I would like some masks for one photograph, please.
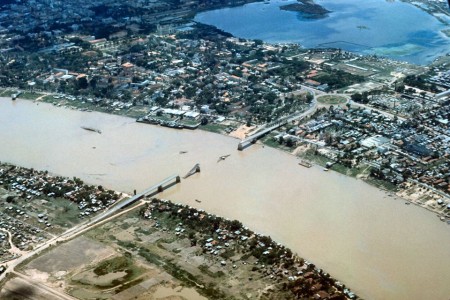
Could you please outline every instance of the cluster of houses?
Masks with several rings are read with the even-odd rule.
[[[75,202],[80,212],[79,216],[82,218],[103,209],[116,201],[119,197],[118,193],[98,187],[86,185],[79,179],[75,178],[71,179],[50,175],[45,171],[38,171],[2,163],[0,163],[0,261],[6,261],[14,258],[20,254],[9,251],[10,245],[8,234],[11,234],[11,240],[14,246],[21,250],[29,250],[51,237],[51,234],[58,231],[52,221],[56,214],[48,212],[45,204],[56,198],[65,198],[68,203]]]
[[[63,93],[82,79],[90,82],[84,90],[90,94],[75,99],[116,110],[145,106],[148,110],[155,106],[173,109],[175,114],[183,110],[184,115],[196,118],[199,112],[207,114],[215,113],[240,118],[252,116],[263,121],[276,111],[288,106],[288,110],[294,111],[300,109],[305,103],[285,102],[286,93],[301,89],[298,74],[279,76],[277,72],[290,66],[291,62],[288,57],[283,63],[279,62],[282,49],[292,51],[292,56],[301,50],[295,45],[283,46],[257,45],[253,42],[243,42],[235,38],[219,39],[219,41],[181,39],[174,36],[164,36],[150,35],[145,38],[130,39],[118,50],[117,42],[106,42],[101,49],[103,56],[89,57],[89,67],[78,73],[67,69],[55,68],[32,79],[42,88],[53,86]],[[141,45],[141,52],[131,53],[125,50],[134,45]],[[243,50],[249,54],[238,54]],[[256,55],[264,59],[253,59]],[[271,109],[265,109],[268,104]]]
[[[374,175],[398,185],[409,180],[416,180],[448,194],[450,193],[450,138],[448,134],[448,127],[443,123],[438,121],[448,109],[447,105],[443,104],[440,108],[424,114],[428,116],[427,120],[417,119],[401,120],[395,117],[389,116],[375,110],[360,107],[348,108],[335,107],[323,112],[312,120],[291,129],[287,132],[276,136],[275,138],[286,140],[290,139],[297,143],[309,143],[317,146],[333,160],[344,164],[349,167],[354,167],[363,164],[373,166]]]
[[[70,179],[58,176],[52,176],[46,171],[39,171],[15,166],[7,164],[0,164],[0,184],[7,190],[16,192],[19,198],[25,199],[25,201],[31,201],[34,199],[41,199],[64,198],[77,204],[80,211],[80,216],[87,216],[107,207],[119,199],[119,195],[115,192],[111,190],[106,190],[100,186],[85,185],[79,178]]]
[[[42,242],[50,237],[45,231],[45,226],[32,225],[30,221],[33,217],[32,215],[22,209],[11,206],[6,206],[0,214],[1,221],[0,224],[0,228],[8,232],[12,235],[11,240],[14,245],[21,250],[29,250],[37,244]],[[0,256],[0,260],[5,261],[16,257],[19,254],[9,252],[10,246],[8,234],[2,234],[1,241]]]
[[[228,220],[182,204],[176,204],[166,200],[153,199],[141,213],[144,218],[153,220],[156,228],[174,233],[179,238],[189,238],[192,246],[200,247],[204,255],[209,255],[220,267],[236,269],[242,265],[253,264],[252,271],[260,273],[271,280],[280,284],[284,282],[294,295],[298,297],[309,297],[313,299],[356,299],[356,295],[328,274],[317,268],[311,263],[300,258],[291,252],[291,250],[274,241],[269,237],[254,232],[237,221]],[[165,222],[169,216],[171,222]],[[196,234],[189,234],[189,232],[196,232]]]

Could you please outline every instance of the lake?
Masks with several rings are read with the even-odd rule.
[[[76,176],[87,182],[130,193],[135,189],[139,192],[173,174],[185,175],[196,163],[200,163],[201,172],[181,181],[181,183],[164,192],[161,197],[202,209],[228,218],[241,220],[243,224],[280,242],[340,280],[361,296],[368,299],[406,299],[410,300],[437,299],[447,300],[450,293],[450,261],[447,256],[450,246],[450,227],[432,213],[414,205],[405,205],[403,201],[363,182],[331,171],[326,173],[319,167],[306,168],[297,164],[300,160],[289,154],[256,144],[242,151],[237,151],[238,139],[202,131],[178,130],[138,123],[134,119],[95,112],[82,112],[19,99],[0,98],[0,160],[69,177]],[[102,133],[83,130],[82,126],[98,128]],[[218,162],[218,157],[229,154],[228,159]]]
[[[355,1],[351,0],[331,0],[315,1],[332,12],[323,18],[311,18],[304,13],[280,10],[280,6],[296,2],[290,1],[273,0],[267,3],[261,2],[203,12],[196,15],[195,21],[211,25],[230,33],[237,37],[249,39],[259,39],[271,43],[298,43],[307,48],[324,47],[333,47],[364,54],[373,54],[418,64],[428,64],[436,58],[449,52],[450,46],[450,39],[440,31],[450,26],[440,22],[433,16],[410,4],[397,1],[393,2],[382,0]]]

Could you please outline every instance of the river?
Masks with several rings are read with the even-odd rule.
[[[295,1],[272,0],[263,2],[250,3],[242,6],[230,7],[202,12],[195,16],[195,21],[211,25],[230,33],[237,37],[249,39],[259,39],[271,43],[298,43],[307,48],[328,47],[341,48],[346,50],[363,54],[373,54],[418,64],[428,64],[438,57],[447,54],[450,48],[450,38],[446,37],[441,31],[450,27],[444,16],[440,18],[446,23],[441,22],[433,16],[410,4],[399,1],[373,0],[360,1],[348,0],[325,0],[316,2],[332,12],[321,18],[312,18],[306,14],[298,12],[280,10],[280,6],[297,2]]]
[[[238,219],[256,231],[269,235],[342,281],[360,295],[368,299],[450,299],[450,261],[447,256],[450,245],[450,227],[429,212],[413,205],[406,206],[402,200],[388,197],[386,193],[355,179],[333,172],[324,172],[318,167],[307,168],[299,166],[296,158],[280,151],[259,145],[254,145],[241,152],[237,150],[238,140],[220,135],[201,131],[176,130],[138,123],[129,118],[94,112],[82,112],[24,100],[12,101],[8,98],[0,98],[0,160],[23,166],[49,170],[54,173],[70,177],[77,176],[88,182],[127,192],[139,191],[173,174],[185,175],[197,162],[201,167],[201,172],[190,177],[164,193],[162,197],[193,206],[230,218]],[[84,130],[80,126],[91,126],[101,130],[102,134]],[[219,156],[231,154],[225,161],[218,162]]]

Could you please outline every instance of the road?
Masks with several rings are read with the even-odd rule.
[[[48,291],[51,290],[53,294],[60,294],[62,293],[43,284],[34,282],[31,278],[23,274],[16,272],[15,268],[22,263],[45,250],[60,243],[65,242],[99,225],[109,221],[141,206],[147,203],[146,201],[142,200],[146,195],[160,192],[159,187],[166,185],[167,188],[174,184],[167,185],[167,184],[175,179],[177,179],[176,183],[178,183],[178,176],[174,175],[167,178],[157,184],[152,186],[141,193],[127,199],[123,198],[117,202],[114,206],[110,207],[92,219],[86,221],[75,226],[58,236],[52,238],[36,247],[32,251],[26,252],[22,251],[21,256],[8,262],[4,273],[0,275],[0,282],[5,279],[7,274],[13,274],[21,277],[33,285],[39,284],[38,285]],[[72,300],[73,298],[66,295],[68,297],[60,297],[60,299],[65,299]],[[138,201],[141,201],[136,205],[128,207],[128,206]],[[15,248],[11,241],[11,248]],[[11,234],[9,234],[10,238],[11,240]]]

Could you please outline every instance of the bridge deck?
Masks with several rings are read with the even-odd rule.
[[[98,216],[92,221],[97,222],[105,218],[110,216],[119,210],[124,208],[130,205],[146,196],[160,191],[160,189],[164,189],[164,188],[180,182],[180,177],[177,175],[173,175],[152,186],[140,193],[135,195],[127,200],[121,201],[103,213]]]

